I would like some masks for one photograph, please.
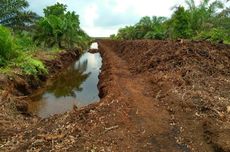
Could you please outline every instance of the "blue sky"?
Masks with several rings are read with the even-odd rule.
[[[184,4],[184,0],[28,0],[30,4],[30,9],[36,12],[40,15],[43,15],[43,9],[47,6],[52,5],[58,2],[68,5],[68,10],[74,11],[80,15],[81,27],[91,36],[108,36],[111,34],[116,33],[119,28],[128,25],[132,25],[136,23],[141,17],[146,16],[164,16],[169,17],[172,13],[172,6]],[[201,0],[195,0],[197,3]]]

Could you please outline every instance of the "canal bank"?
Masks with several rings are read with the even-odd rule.
[[[13,135],[17,134],[18,132],[30,127],[34,126],[41,118],[38,117],[28,112],[28,103],[31,100],[28,100],[28,96],[36,90],[44,86],[45,82],[50,79],[55,78],[58,74],[75,61],[80,55],[80,50],[76,49],[69,50],[52,53],[52,55],[46,56],[42,53],[39,58],[45,65],[48,70],[48,74],[40,75],[37,77],[25,75],[21,75],[17,73],[17,71],[13,74],[9,75],[1,74],[0,77],[0,112],[1,110],[0,117],[0,151],[4,147],[4,143]]]
[[[75,107],[70,111],[57,115],[43,119],[39,119],[33,123],[29,121],[29,117],[24,117],[26,124],[24,128],[20,128],[18,123],[13,123],[11,128],[6,128],[1,132],[1,145],[0,147],[2,151],[122,151],[138,151],[142,152],[151,151],[173,151],[177,152],[208,151],[229,151],[229,117],[228,108],[229,103],[220,98],[215,98],[224,94],[226,99],[229,99],[229,63],[226,57],[229,53],[230,46],[221,44],[215,45],[205,42],[190,42],[162,41],[138,40],[140,41],[116,41],[104,40],[99,42],[99,50],[103,60],[98,86],[99,90],[100,101],[81,108]],[[226,63],[219,65],[220,61]],[[218,88],[218,90],[213,90],[213,88]]]
[[[99,93],[97,86],[99,80],[98,78],[100,70],[102,64],[101,57],[99,53],[92,53],[86,52],[80,56],[74,63],[67,67],[62,71],[53,79],[49,79],[43,87],[35,91],[30,97],[29,107],[28,111],[40,117],[45,118],[55,114],[60,114],[72,110],[74,106],[79,108],[98,101],[100,99],[98,95]]]

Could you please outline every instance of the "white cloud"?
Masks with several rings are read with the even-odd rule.
[[[96,4],[90,4],[90,5],[86,7],[82,16],[83,16],[84,24],[86,26],[93,27],[94,25],[95,20],[99,17],[98,10],[98,8]]]
[[[63,0],[56,0],[56,2],[61,3],[63,3],[64,5],[65,1]]]

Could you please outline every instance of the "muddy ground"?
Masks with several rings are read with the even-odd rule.
[[[78,49],[72,49],[74,50],[60,51],[59,53],[55,52],[38,52],[35,57],[41,60],[46,66],[50,75],[40,75],[36,78],[32,76],[25,75],[16,67],[12,69],[10,73],[6,74],[0,74],[0,133],[0,151],[9,151],[4,148],[4,144],[12,135],[16,135],[19,132],[25,129],[33,124],[38,122],[41,119],[28,113],[28,103],[29,101],[27,96],[37,89],[38,89],[44,85],[47,79],[53,78],[57,77],[59,72],[63,70],[75,61],[80,55]]]
[[[211,44],[207,42],[192,42],[182,41],[178,42],[166,41],[149,41],[145,40],[137,41],[114,41],[104,40],[99,42],[99,49],[103,60],[102,71],[100,75],[100,81],[98,85],[101,99],[99,102],[80,109],[76,107],[71,111],[61,115],[56,115],[47,119],[41,119],[33,116],[27,117],[15,114],[19,119],[4,120],[1,124],[3,124],[7,127],[1,127],[0,142],[0,150],[5,151],[104,151],[127,151],[176,152],[183,151],[187,152],[191,151],[198,152],[213,152],[230,151],[230,58],[230,46],[221,44]]]

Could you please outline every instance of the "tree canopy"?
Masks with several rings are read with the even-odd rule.
[[[80,48],[81,50],[85,50],[89,45],[91,39],[80,27],[79,16],[74,12],[67,11],[67,6],[59,3],[48,7],[44,9],[44,17],[40,17],[35,13],[28,10],[29,5],[26,0],[1,0],[0,3],[0,65],[0,71],[7,71],[12,68],[18,67],[24,74],[30,75],[37,76],[42,73],[45,74],[48,72],[44,65],[40,60],[36,58],[36,55],[44,51],[54,51],[62,49],[70,49],[76,47]]]
[[[194,0],[186,0],[186,6],[179,6],[174,8],[175,10],[170,18],[160,17],[153,16],[152,18],[147,16],[140,19],[138,23],[132,26],[128,26],[120,29],[119,30],[117,35],[112,35],[112,39],[161,39],[159,40],[166,39],[197,39],[208,40],[216,42],[220,42],[224,41],[226,43],[230,43],[230,8],[222,2],[218,0],[213,1],[209,0],[205,0],[201,1],[199,5],[195,5]]]
[[[29,5],[27,1],[25,0],[1,0],[0,3],[0,24],[11,28],[15,30],[29,30],[32,25],[34,25],[35,21],[40,17],[37,14],[31,11],[28,11],[27,9]]]
[[[89,38],[86,33],[85,33],[81,30],[80,25],[79,16],[74,13],[76,12],[65,11],[67,10],[67,6],[63,4],[58,3],[56,4],[48,7],[44,9],[44,12],[45,16],[38,21],[34,39],[38,44],[42,44],[47,47],[52,47],[57,44],[59,48],[69,48],[74,47],[75,44],[81,45],[79,43],[83,38],[86,42]]]

